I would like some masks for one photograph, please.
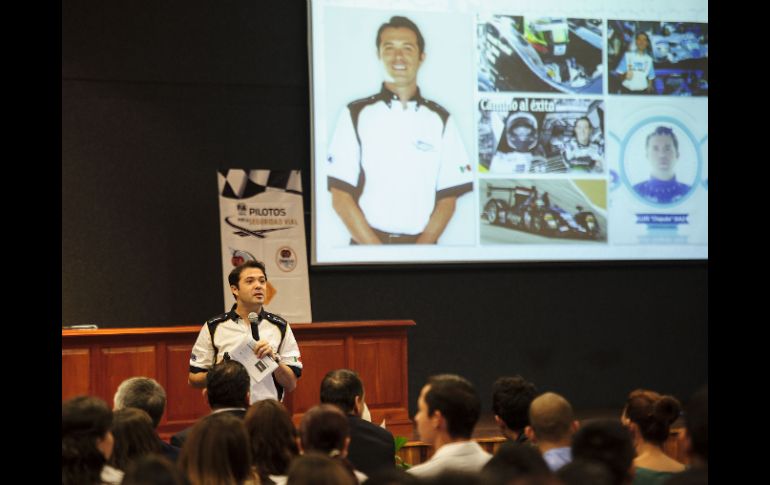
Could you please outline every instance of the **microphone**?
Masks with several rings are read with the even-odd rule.
[[[259,321],[259,315],[255,312],[250,312],[248,315],[248,319],[251,324],[252,335],[255,341],[260,340],[259,335],[258,327]]]

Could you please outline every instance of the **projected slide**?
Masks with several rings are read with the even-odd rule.
[[[674,4],[654,0],[624,2],[618,7],[601,0],[546,0],[518,2],[457,0],[450,2],[378,0],[313,0],[309,2],[312,98],[312,263],[319,265],[509,261],[535,261],[708,259],[708,9],[705,0],[688,0]]]

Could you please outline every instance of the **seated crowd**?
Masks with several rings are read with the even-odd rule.
[[[695,484],[708,482],[708,393],[706,386],[691,397],[684,408],[684,444],[690,463],[686,466],[667,455],[662,447],[682,410],[678,399],[641,388],[630,393],[618,418],[577,421],[568,399],[554,392],[537,393],[535,385],[518,376],[502,377],[493,384],[493,417],[506,440],[492,456],[471,438],[481,413],[481,402],[473,384],[459,375],[445,374],[432,376],[420,391],[414,423],[420,439],[432,447],[432,457],[414,466],[397,466],[393,434],[370,422],[363,383],[355,371],[343,368],[329,372],[320,385],[319,404],[306,412],[296,430],[288,410],[277,400],[261,400],[249,406],[249,375],[239,362],[227,360],[208,371],[204,392],[212,412],[173,436],[170,444],[160,439],[156,429],[166,408],[166,393],[157,381],[142,376],[125,380],[116,391],[113,411],[99,397],[79,396],[62,402],[62,485],[119,484],[142,485],[361,484],[576,484],[618,485]]]

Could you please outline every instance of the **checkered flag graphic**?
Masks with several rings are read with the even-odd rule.
[[[233,199],[246,199],[267,191],[277,191],[301,194],[301,178],[299,170],[258,170],[229,169],[218,171],[220,178],[220,193],[223,197]]]

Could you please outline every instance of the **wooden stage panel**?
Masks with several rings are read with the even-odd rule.
[[[170,425],[175,424],[185,425],[211,412],[207,400],[202,393],[202,389],[191,387],[188,382],[191,349],[191,345],[181,344],[168,344],[166,348],[167,368],[164,387],[168,396],[174,397],[167,399],[165,418]]]
[[[144,376],[156,379],[167,392],[167,406],[158,431],[164,439],[211,412],[199,389],[192,388],[187,382],[190,352],[200,330],[200,325],[190,326],[123,328],[95,330],[62,330],[62,400],[81,394],[95,395],[103,399],[112,407],[114,394],[120,382],[129,377]],[[379,424],[384,418],[394,435],[412,436],[412,424],[408,416],[407,330],[416,324],[412,321],[367,321],[363,322],[335,322],[291,325],[301,350],[304,369],[296,390],[286,395],[284,402],[297,424],[305,411],[319,402],[320,381],[329,370],[345,367],[357,369],[364,381],[373,421]]]
[[[112,346],[101,349],[101,364],[98,369],[101,375],[97,383],[97,389],[101,389],[99,394],[108,396],[107,402],[110,407],[114,405],[113,398],[116,390],[121,382],[128,378],[138,376],[149,377],[159,381],[156,363],[156,347],[151,345],[142,346]]]
[[[62,401],[77,396],[91,394],[90,383],[90,348],[72,348],[70,349],[62,349]]]

